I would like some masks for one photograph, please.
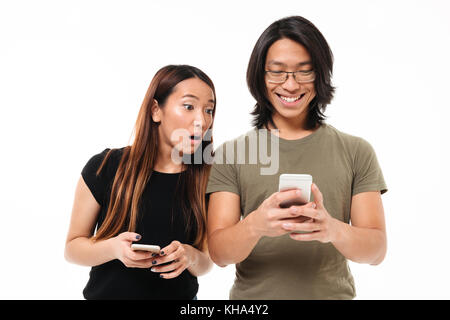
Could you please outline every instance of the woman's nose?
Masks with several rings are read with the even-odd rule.
[[[198,112],[194,120],[194,129],[197,131],[202,131],[205,129],[206,125],[206,121],[205,116],[203,113],[204,112]]]
[[[200,119],[196,119],[195,121],[194,119],[194,130],[197,131],[202,131],[203,129],[203,123]]]

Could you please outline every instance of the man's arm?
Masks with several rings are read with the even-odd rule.
[[[208,211],[208,246],[211,259],[218,265],[223,267],[229,264],[237,263],[245,259],[249,254],[260,238],[253,233],[248,223],[248,219],[240,220],[240,199],[239,195],[229,192],[214,192],[210,196]]]
[[[314,222],[296,223],[283,223],[283,229],[292,231],[294,230],[313,231],[313,233],[303,234],[291,233],[291,238],[301,241],[311,241],[316,240],[325,243],[330,242],[335,246],[338,251],[348,259],[360,263],[366,263],[374,265],[381,263],[385,257],[387,245],[384,215],[380,192],[366,192],[355,195],[352,199],[351,214],[351,221],[352,225],[347,224],[332,217],[326,210],[323,204],[323,197],[320,191],[314,183],[311,188],[314,196],[316,208],[312,209],[299,207],[299,211],[304,215],[314,219]]]
[[[262,203],[256,210],[248,214],[244,219],[240,220],[240,199],[239,195],[229,192],[216,192],[210,195],[208,214],[208,241],[210,257],[217,265],[222,266],[238,263],[246,259],[262,236],[275,237],[289,233],[281,227],[286,218],[294,221],[300,214],[298,209],[294,207],[288,208],[280,208],[279,204],[284,201],[294,199],[300,197],[300,191],[296,190],[290,190],[288,191],[276,192],[266,199]],[[304,208],[310,208],[312,203],[301,207]]]
[[[351,216],[351,225],[341,222],[338,225],[335,238],[332,242],[335,247],[347,258],[355,262],[364,263],[368,263],[374,265],[380,264],[384,259],[387,249],[387,242],[384,213],[380,192],[363,192],[352,197]]]

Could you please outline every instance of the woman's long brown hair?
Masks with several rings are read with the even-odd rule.
[[[215,88],[209,77],[199,69],[188,65],[169,65],[161,69],[156,73],[149,86],[140,109],[134,129],[135,138],[131,146],[125,147],[112,186],[108,209],[104,221],[92,238],[94,240],[107,239],[113,237],[127,229],[133,233],[136,229],[140,199],[146,185],[150,178],[155,164],[158,147],[158,123],[153,122],[151,108],[154,98],[162,109],[168,97],[179,82],[192,78],[198,78],[207,84],[213,91],[215,100]],[[198,249],[204,249],[206,242],[206,209],[205,193],[211,165],[206,163],[197,164],[193,161],[186,165],[187,169],[183,173],[184,177],[179,189],[180,193],[177,198],[183,200],[181,206],[188,227],[194,217],[197,233],[194,244]],[[196,152],[200,152],[208,146],[208,150],[212,150],[212,134],[207,141],[203,141]],[[111,149],[106,155],[96,174],[98,175],[101,171],[114,149]],[[213,118],[215,113],[215,102],[214,104]]]

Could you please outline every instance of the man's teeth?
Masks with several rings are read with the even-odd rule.
[[[294,102],[298,100],[299,98],[300,100],[301,95],[296,97],[287,97],[279,95],[281,99],[282,99],[287,102]]]

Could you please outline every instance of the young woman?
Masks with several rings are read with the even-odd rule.
[[[134,142],[129,146],[118,149],[107,149],[91,158],[83,169],[76,190],[70,226],[65,247],[65,257],[69,262],[92,267],[89,280],[83,292],[85,299],[194,299],[198,290],[197,276],[207,273],[212,266],[208,253],[206,238],[206,213],[205,192],[210,166],[198,159],[197,154],[201,154],[213,142],[209,131],[213,123],[216,102],[214,85],[208,76],[195,67],[184,65],[169,65],[158,71],[149,86],[136,121]],[[130,245],[135,243],[161,246],[161,251],[158,255],[143,251],[133,251]]]
[[[238,142],[249,141],[261,129],[269,132],[258,139],[268,139],[262,144],[273,144],[272,157],[278,156],[278,173],[264,176],[260,170],[266,163],[259,159],[257,164],[245,163],[214,163],[206,192],[210,194],[208,214],[208,234],[209,252],[214,262],[221,266],[236,264],[236,278],[230,294],[230,299],[352,299],[355,295],[354,281],[347,264],[347,259],[361,263],[380,264],[386,254],[386,234],[381,194],[387,191],[383,176],[373,149],[370,144],[361,138],[346,134],[325,123],[323,113],[333,97],[334,88],[331,84],[333,56],[324,37],[312,23],[299,16],[281,19],[269,26],[258,39],[251,56],[247,73],[248,86],[257,103],[253,112],[255,129],[240,137]],[[303,190],[278,191],[279,177],[282,173],[312,175],[314,181],[311,190],[314,200],[302,206],[280,207],[281,202],[298,197]],[[227,143],[216,151],[216,157],[226,150],[231,144]],[[246,145],[246,154],[252,150]]]

